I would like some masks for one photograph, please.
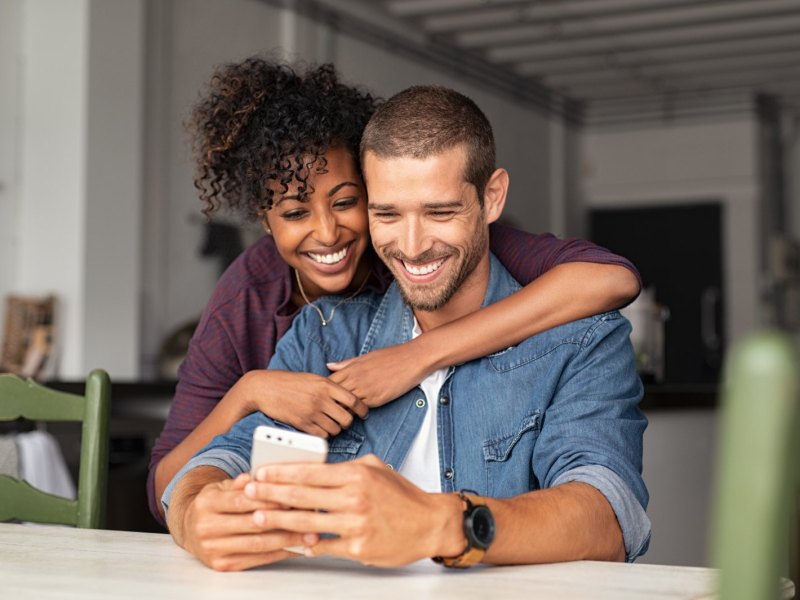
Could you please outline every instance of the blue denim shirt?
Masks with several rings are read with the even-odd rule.
[[[441,487],[445,493],[467,488],[487,497],[504,498],[573,481],[586,482],[601,491],[612,505],[623,532],[627,560],[632,561],[647,550],[651,525],[645,513],[649,495],[642,479],[642,439],[647,420],[637,407],[643,392],[629,338],[630,324],[615,311],[556,327],[500,352],[450,368],[438,399],[438,433]],[[280,341],[268,368],[329,374],[326,364],[411,340],[415,315],[402,299],[395,282],[383,296],[369,292],[339,304],[335,317],[325,328],[311,306],[300,312],[287,334]],[[419,386],[394,401],[370,411],[369,416],[330,440],[328,462],[343,462],[372,452],[393,468],[400,468],[424,418],[428,400]],[[253,430],[260,424],[276,424],[261,413],[254,413],[214,440],[187,463],[166,489],[162,501],[166,512],[175,482],[187,471],[203,464],[218,467],[233,477],[248,470]],[[515,292],[521,288],[493,255],[484,307]],[[343,299],[329,296],[315,301],[326,315]]]

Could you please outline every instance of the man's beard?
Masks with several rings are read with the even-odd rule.
[[[429,250],[407,262],[425,263],[448,256],[455,265],[441,266],[451,270],[444,281],[437,280],[430,284],[414,284],[405,279],[402,273],[394,273],[403,300],[414,309],[430,312],[438,310],[448,303],[479,264],[488,246],[488,237],[487,228],[481,222],[473,244],[467,247],[463,256],[457,248],[450,246]],[[389,248],[381,251],[384,260],[393,272],[404,268],[402,265],[398,266],[394,259],[402,260],[406,257],[396,249]]]

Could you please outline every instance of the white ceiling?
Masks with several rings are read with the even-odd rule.
[[[749,109],[758,93],[774,94],[780,103],[800,113],[800,0],[357,0],[361,7],[415,33],[417,44],[458,57],[485,74],[493,72],[506,88],[530,89],[544,87],[554,98],[579,101],[583,121],[589,124],[646,119],[667,119],[677,116],[702,116]],[[329,1],[323,3],[332,9],[344,3]]]

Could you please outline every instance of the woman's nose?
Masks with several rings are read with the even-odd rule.
[[[338,224],[334,215],[326,212],[317,216],[314,228],[314,238],[320,243],[326,246],[333,246],[338,240]]]

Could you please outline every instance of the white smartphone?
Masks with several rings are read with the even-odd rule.
[[[256,469],[267,464],[308,462],[313,463],[324,463],[327,457],[328,445],[325,439],[307,434],[268,426],[258,426],[254,432],[251,456],[251,475],[255,477]]]
[[[328,445],[325,439],[299,432],[267,426],[258,426],[253,435],[253,444],[251,454],[251,474],[254,478],[258,468],[265,465],[280,463],[299,463],[303,462],[318,463],[324,463],[327,457]],[[305,549],[301,546],[291,546],[283,549],[299,554],[303,554]]]

